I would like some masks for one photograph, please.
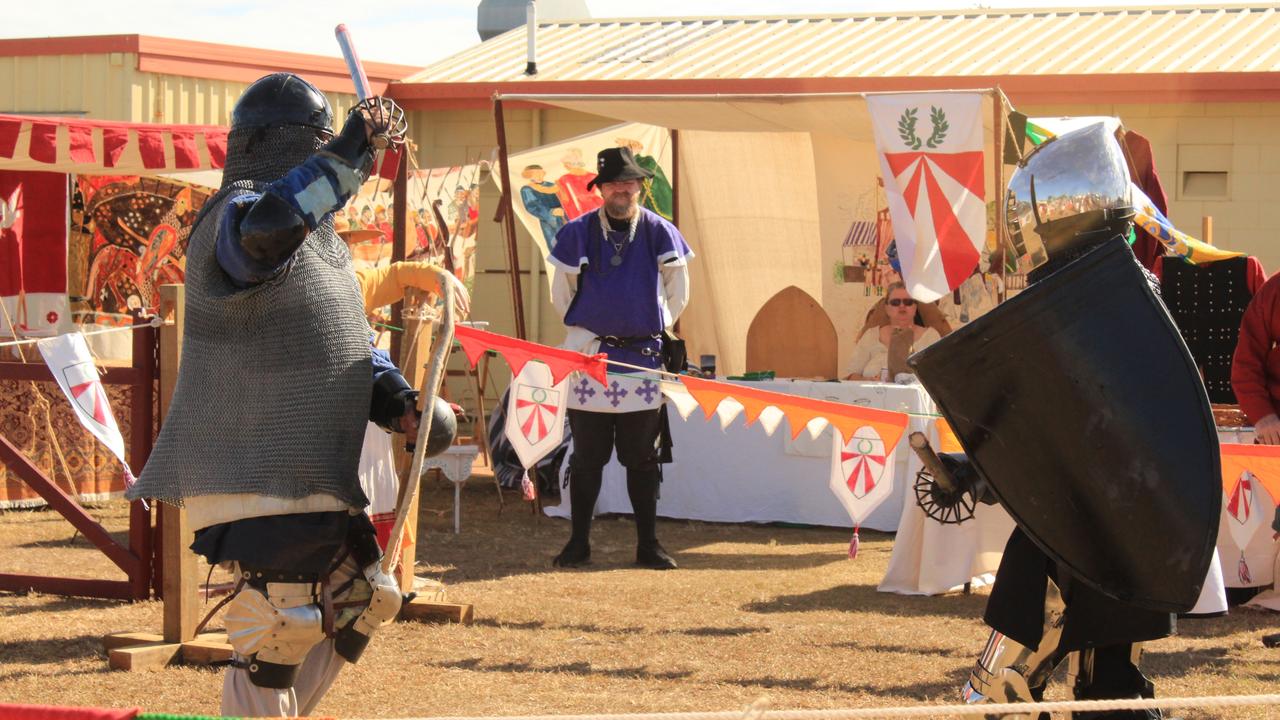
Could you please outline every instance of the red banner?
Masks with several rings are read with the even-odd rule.
[[[535,360],[549,366],[555,385],[574,371],[582,371],[606,385],[606,367],[603,353],[593,356],[534,343],[464,326],[456,326],[455,336],[463,348],[473,368],[485,351],[492,350],[501,354],[509,365],[514,375],[518,375],[528,361]]]
[[[67,206],[68,180],[66,175],[59,173],[0,171],[0,302],[4,303],[19,334],[53,335],[59,322],[67,319]],[[10,336],[10,328],[0,325],[0,336]]]

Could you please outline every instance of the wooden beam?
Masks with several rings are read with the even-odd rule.
[[[180,658],[183,645],[175,643],[160,643],[130,646],[113,649],[108,652],[109,665],[111,669],[131,671],[146,671],[161,670]]]
[[[181,653],[183,662],[196,665],[208,665],[230,661],[234,652],[232,647],[226,640],[225,634],[218,636],[209,636],[202,634],[200,638],[181,643]]]
[[[409,619],[424,622],[456,622],[465,625],[472,624],[474,615],[473,606],[469,604],[463,604],[435,602],[415,598],[412,602],[403,605],[399,616],[403,619]]]
[[[127,581],[39,576],[5,573],[0,575],[0,590],[18,592],[32,591],[41,593],[77,597],[128,600],[134,599],[131,584]]]
[[[86,513],[80,505],[37,467],[16,447],[0,435],[0,463],[6,466],[42,497],[50,506],[66,519],[114,563],[132,577],[137,572],[142,561],[116,542],[105,529]]]
[[[108,653],[113,649],[132,647],[140,645],[163,643],[163,637],[157,633],[134,632],[127,632],[123,633],[113,633],[102,637],[103,651]]]
[[[0,379],[15,380],[31,380],[47,382],[56,382],[47,365],[43,363],[32,363],[10,362],[0,362]],[[135,367],[107,366],[99,366],[103,373],[100,380],[105,384],[110,385],[133,384],[142,382],[144,376],[142,371]]]

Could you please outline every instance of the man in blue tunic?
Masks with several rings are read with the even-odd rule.
[[[587,186],[599,189],[604,205],[569,222],[559,232],[549,260],[557,269],[552,285],[553,302],[568,328],[564,348],[587,353],[604,352],[612,360],[654,369],[661,367],[663,329],[672,326],[689,300],[688,260],[694,255],[675,225],[639,205],[642,182],[653,175],[636,163],[629,147],[603,149],[598,156],[596,178]],[[571,538],[553,563],[560,567],[576,567],[590,562],[589,530],[601,486],[603,469],[616,447],[619,461],[626,469],[627,486],[637,526],[637,566],[672,570],[677,564],[656,540],[656,510],[660,473],[657,447],[660,428],[661,398],[656,378],[646,373],[611,367],[607,387],[586,376],[575,378],[567,410],[575,447],[570,463]]]

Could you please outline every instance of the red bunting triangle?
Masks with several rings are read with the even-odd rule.
[[[70,140],[69,151],[72,162],[87,164],[96,164],[96,153],[93,140],[93,129],[91,125],[68,124],[69,140]]]
[[[22,126],[22,120],[5,118],[0,120],[0,157],[8,159],[13,158],[19,136]]]
[[[148,169],[165,168],[164,133],[162,129],[154,128],[138,128],[137,133],[140,155],[144,167]]]
[[[190,130],[174,130],[171,134],[174,150],[174,164],[176,168],[184,169],[199,168],[200,162],[195,141],[195,132]]]
[[[29,155],[32,160],[48,164],[54,164],[57,160],[57,125],[53,123],[32,122]]]
[[[103,143],[105,159],[104,163],[105,167],[115,167],[129,141],[129,132],[127,128],[121,127],[103,127]]]
[[[456,326],[455,335],[473,368],[486,351],[492,350],[501,354],[517,376],[527,362],[535,360],[548,366],[552,374],[553,382],[557,384],[574,371],[584,372],[603,385],[607,383],[605,355],[599,354],[593,356],[534,343],[464,326]]]

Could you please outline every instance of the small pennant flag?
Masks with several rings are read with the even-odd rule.
[[[564,435],[568,378],[561,379],[559,383],[554,382],[551,369],[540,363],[527,363],[512,382],[508,402],[505,431],[524,468],[532,468],[545,456],[559,447]]]
[[[133,485],[135,478],[126,460],[124,441],[112,412],[96,366],[81,333],[70,333],[38,341],[38,348],[62,390],[71,403],[81,424],[103,443],[122,463],[126,488]]]

